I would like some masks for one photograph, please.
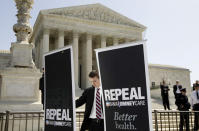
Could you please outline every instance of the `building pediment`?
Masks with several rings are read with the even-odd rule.
[[[41,13],[45,15],[46,14],[57,15],[70,17],[74,17],[76,18],[89,20],[98,21],[109,23],[117,24],[122,25],[139,28],[143,29],[147,28],[146,27],[124,16],[104,6],[100,4],[92,4],[90,5],[86,5],[70,7],[61,8],[45,10],[42,10]]]

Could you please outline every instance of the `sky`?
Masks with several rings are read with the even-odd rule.
[[[147,39],[147,48],[148,62],[155,64],[163,64],[177,66],[185,68],[190,69],[191,73],[191,80],[192,84],[197,79],[199,79],[199,32],[199,0],[35,0],[31,14],[30,24],[33,26],[36,19],[40,10],[45,9],[57,8],[64,7],[97,3],[100,3],[117,12],[147,27],[145,34],[145,39]],[[17,11],[16,9],[14,0],[1,0],[0,3],[0,50],[9,50],[11,43],[16,41],[15,35],[13,31],[13,25],[17,23],[16,15]]]

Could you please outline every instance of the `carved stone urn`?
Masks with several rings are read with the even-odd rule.
[[[32,28],[29,23],[29,19],[31,18],[30,13],[34,0],[15,0],[17,9],[18,11],[17,15],[16,15],[18,19],[17,22],[13,27],[17,40],[16,42],[12,43],[11,48],[11,56],[12,54],[11,62],[11,66],[14,67],[26,67],[33,68],[34,66],[34,64],[32,58],[32,54],[33,44],[29,43],[28,41],[30,36],[32,32]]]

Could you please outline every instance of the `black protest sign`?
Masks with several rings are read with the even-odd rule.
[[[133,131],[152,131],[151,107],[150,106],[150,95],[148,83],[148,67],[145,55],[145,46],[141,43],[134,43],[132,44],[128,44],[110,47],[102,49],[97,49],[96,52],[101,82],[102,83],[103,95],[105,126],[105,131],[118,131],[122,130]]]
[[[75,123],[75,117],[74,89],[73,61],[72,52],[72,47],[65,47],[67,48],[60,49],[49,53],[44,56],[45,62],[45,131],[53,131],[57,130],[62,131],[75,131],[76,128]]]

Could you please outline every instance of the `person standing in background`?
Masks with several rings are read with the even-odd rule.
[[[190,99],[191,106],[193,111],[199,111],[199,84],[197,84],[195,85],[195,89],[191,94],[191,101]],[[194,131],[197,131],[199,128],[198,120],[199,118],[199,113],[197,112],[195,112],[194,115],[195,116],[194,119]]]
[[[198,83],[199,85],[199,80],[195,80],[197,81],[193,84],[193,90],[195,90],[195,87]]]
[[[190,107],[190,102],[189,104],[188,97],[186,95],[186,88],[182,88],[180,89],[181,95],[180,93],[178,100],[177,98],[176,104],[178,108],[179,111],[189,111]],[[185,121],[186,128],[186,131],[190,131],[189,126],[189,112],[180,112],[180,131],[183,131],[183,126]]]
[[[164,80],[163,82],[160,86],[161,90],[161,94],[164,108],[166,111],[166,109],[170,110],[169,97],[168,99],[169,95],[169,90],[170,90],[168,86],[166,84]]]
[[[175,104],[178,105],[176,103],[178,98],[179,98],[181,94],[180,89],[182,89],[182,85],[179,84],[179,80],[176,80],[176,85],[173,86],[173,91],[175,98]]]
[[[39,89],[41,92],[41,102],[43,106],[43,110],[44,108],[44,68],[42,68],[42,77],[40,78],[39,85]]]

